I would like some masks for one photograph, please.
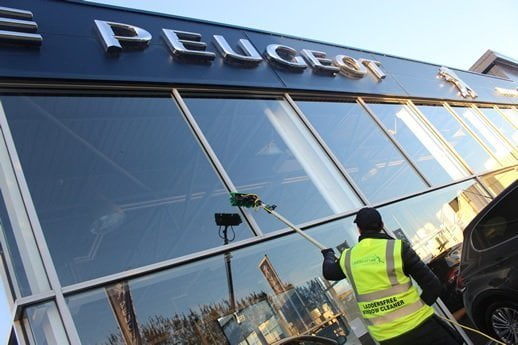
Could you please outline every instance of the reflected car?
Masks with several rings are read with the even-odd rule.
[[[462,243],[458,243],[431,260],[428,265],[438,278],[443,286],[443,292],[440,297],[451,312],[453,313],[463,308],[462,294],[457,287],[457,281],[460,263]]]
[[[515,181],[484,208],[470,223],[464,231],[464,238],[458,282],[459,286],[463,291],[463,298],[466,311],[473,322],[480,329],[508,344],[518,344],[518,197],[518,181]]]

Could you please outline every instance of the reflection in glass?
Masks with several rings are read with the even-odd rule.
[[[514,128],[512,124],[506,120],[504,116],[494,108],[479,108],[480,110],[491,122],[506,138],[516,146],[518,146],[518,129]]]
[[[518,128],[518,110],[514,108],[502,108],[500,107],[498,108],[501,113],[504,114],[505,118],[513,125],[515,129]]]
[[[434,185],[444,184],[465,177],[467,174],[461,166],[430,132],[407,106],[400,104],[370,104],[368,105],[383,123],[388,130],[389,134],[397,141],[420,169]]]
[[[512,156],[512,148],[497,135],[479,116],[474,109],[462,107],[453,107],[454,111],[459,115],[470,128],[490,149],[494,153],[498,160],[506,165],[511,165],[516,163],[516,159]]]
[[[437,106],[422,105],[417,106],[427,119],[462,158],[475,173],[483,172],[501,167],[483,148],[462,126],[447,109],[442,106]]]
[[[200,98],[184,97],[185,101],[199,126],[239,192],[258,193],[263,201],[278,205],[280,212],[295,224],[309,221],[359,207],[360,203],[345,180],[307,131],[286,101],[274,99]],[[264,212],[253,213],[264,232],[279,229],[283,225]]]
[[[428,264],[444,285],[444,291],[443,300],[452,313],[463,308],[462,297],[456,289],[456,277],[458,273],[461,246],[463,239],[463,230],[468,224],[491,199],[473,179],[440,190],[380,208],[379,210],[383,217],[385,228],[393,232],[396,237],[408,241],[424,262]],[[464,315],[462,310],[459,315]]]
[[[233,281],[236,298],[236,309],[231,307],[227,285],[223,256],[218,256],[177,268],[70,297],[68,303],[83,344],[100,345],[124,344],[130,337],[137,337],[136,344],[148,344],[176,342],[180,344],[268,344],[286,337],[303,334],[316,334],[350,344],[360,344],[356,336],[349,325],[351,316],[359,317],[350,305],[343,304],[337,296],[350,300],[350,288],[346,283],[335,290],[328,282],[321,278],[321,252],[298,235],[294,234],[232,253]],[[347,245],[355,240],[354,227],[350,218],[311,230],[311,234],[331,247]]]
[[[31,275],[41,275],[41,272],[36,272],[31,269],[35,268],[31,264],[30,258],[22,258],[16,239],[21,240],[21,234],[14,232],[7,212],[6,205],[4,200],[3,193],[0,193],[0,246],[2,258],[0,262],[5,263],[8,268],[6,272],[10,275],[13,287],[15,291],[10,291],[13,293],[13,297],[18,297],[27,296],[33,293],[39,292],[37,288],[32,291],[23,262],[25,261],[29,268]],[[38,278],[34,277],[34,281],[38,280],[42,280],[46,282],[46,276]],[[51,289],[48,285],[44,284],[47,289]],[[35,281],[34,286],[38,285]]]
[[[496,195],[500,194],[503,190],[515,181],[518,180],[518,167],[513,168],[504,170],[505,171],[500,171],[493,173],[491,173],[480,176],[482,183]]]
[[[342,103],[298,101],[297,104],[316,130],[333,152],[348,173],[361,190],[371,202],[378,202],[423,190],[427,187],[424,182],[411,167],[401,154],[363,109],[357,103]]]
[[[37,213],[61,282],[66,285],[188,254],[223,244],[214,225],[214,213],[231,211],[227,192],[209,163],[175,104],[170,98],[45,96],[2,96],[2,101],[18,153]],[[248,229],[242,228],[236,235],[236,241],[250,236]]]
[[[25,310],[24,316],[23,320],[25,324],[31,344],[40,345],[50,345],[61,344],[65,345],[69,343],[65,332],[56,306],[54,302],[49,302],[43,304],[30,307]]]

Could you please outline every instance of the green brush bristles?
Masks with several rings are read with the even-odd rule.
[[[251,194],[234,192],[230,193],[230,197],[231,205],[233,206],[249,208],[254,207],[259,207],[262,203],[258,195],[254,194]]]

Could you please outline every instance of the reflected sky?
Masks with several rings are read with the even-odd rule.
[[[421,124],[415,117],[409,108],[401,104],[375,104],[369,103],[368,107],[373,110],[376,115],[385,126],[390,134],[403,148],[417,166],[434,186],[447,183],[460,178],[466,176],[466,172],[459,167],[458,163],[454,161],[452,157],[445,152],[442,147]]]
[[[224,241],[219,237],[213,213],[236,212],[229,202],[228,193],[214,171],[175,104],[169,96],[161,98],[118,97],[26,96],[2,96],[2,101],[36,210],[61,282],[66,285],[138,267],[221,245]],[[248,238],[252,233],[244,223],[236,234],[236,240]]]
[[[421,105],[417,107],[439,132],[444,138],[468,165],[474,172],[484,172],[488,170],[496,168],[500,166],[466,130],[461,125],[443,106],[433,106]]]
[[[518,129],[514,128],[512,124],[506,120],[504,116],[494,108],[479,108],[483,113],[500,132],[516,147],[518,146]]]
[[[426,188],[424,181],[419,177],[403,156],[382,132],[365,111],[357,103],[318,102],[297,101],[298,106],[333,152],[345,169],[367,198],[373,203],[412,193]],[[396,182],[405,180],[404,184]]]
[[[360,203],[343,178],[321,150],[308,135],[306,130],[295,117],[293,111],[285,101],[274,99],[248,99],[196,98],[185,96],[185,101],[197,122],[238,191],[258,194],[265,203],[277,205],[280,212],[296,224],[312,220],[359,207]],[[252,213],[263,231],[268,232],[285,226],[263,212]]]

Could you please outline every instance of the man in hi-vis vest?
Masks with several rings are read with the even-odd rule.
[[[421,260],[408,244],[400,240],[396,240],[382,232],[383,222],[377,209],[365,207],[358,212],[354,221],[358,227],[360,235],[358,244],[343,251],[337,262],[332,249],[324,249],[323,276],[329,280],[340,280],[347,277],[356,297],[359,308],[373,338],[383,345],[422,344],[437,344],[446,345],[462,343],[451,328],[434,315],[434,310],[431,306],[441,293],[441,285],[437,277]],[[411,276],[422,289],[421,295],[412,283]]]

